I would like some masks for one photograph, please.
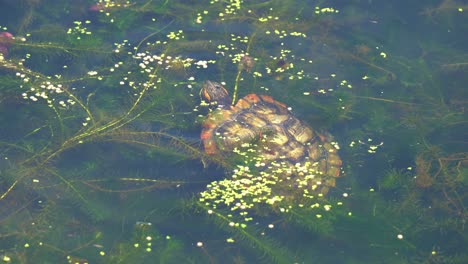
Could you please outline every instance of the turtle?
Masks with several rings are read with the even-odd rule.
[[[208,114],[202,123],[201,139],[206,154],[227,157],[234,154],[241,155],[252,163],[252,167],[257,169],[263,177],[274,175],[270,178],[275,182],[277,192],[283,194],[295,189],[306,190],[299,194],[299,197],[313,190],[323,194],[327,193],[329,188],[335,186],[335,178],[340,177],[342,161],[337,152],[339,148],[338,144],[333,141],[333,137],[328,132],[319,132],[295,117],[285,104],[274,100],[271,96],[265,95],[249,94],[238,100],[235,104],[231,104],[231,98],[226,88],[219,83],[207,80],[203,85],[200,94],[202,98],[216,108]]]

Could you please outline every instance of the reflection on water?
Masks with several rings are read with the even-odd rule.
[[[465,230],[467,173],[466,128],[467,39],[466,6],[462,1],[446,0],[422,3],[359,1],[107,1],[4,1],[0,3],[0,218],[0,256],[4,263],[177,263],[351,263],[355,262],[424,263],[466,263],[467,234]],[[229,108],[214,124],[205,119],[216,114],[215,106],[203,100],[199,90],[206,79],[223,83],[237,108]],[[202,129],[229,121],[233,112],[232,127],[222,128],[233,135],[226,140],[239,139],[241,144],[225,151],[206,153],[199,136]],[[239,99],[249,94],[268,95],[276,101],[260,102],[249,110]],[[341,178],[328,182],[326,164],[342,158]],[[308,169],[289,161],[308,145]],[[219,149],[227,134],[201,134]],[[260,112],[278,107],[284,110],[262,118]],[[284,124],[283,116],[300,119],[300,125]],[[332,187],[326,192],[317,192],[322,181]]]

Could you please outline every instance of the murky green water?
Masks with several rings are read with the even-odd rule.
[[[12,263],[468,263],[466,219],[468,173],[467,126],[468,40],[468,6],[463,1],[443,0],[409,4],[405,1],[97,1],[78,1],[2,0],[0,6],[0,90],[0,262]],[[249,160],[262,157],[247,149],[245,153],[205,154],[200,138],[201,124],[211,109],[201,102],[199,90],[205,80],[222,82],[236,100],[250,93],[269,95],[288,106],[293,114],[314,130],[324,135],[332,134],[343,164],[340,176],[325,196],[313,191],[315,186],[282,186],[283,182],[265,182],[265,172]],[[316,173],[315,178],[326,183],[331,177]],[[309,195],[289,195],[299,189],[310,191]],[[259,142],[269,134],[255,134]],[[246,175],[257,183],[246,182]]]

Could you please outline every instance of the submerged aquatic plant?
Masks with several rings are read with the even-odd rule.
[[[363,29],[381,23],[374,17],[354,13],[365,3],[354,3],[357,9],[321,1],[314,5],[309,2],[267,1],[208,1],[188,6],[186,1],[106,1],[85,5],[63,2],[45,5],[38,1],[22,1],[22,7],[9,5],[9,10],[20,14],[0,30],[14,33],[0,62],[0,106],[2,127],[0,133],[0,254],[4,262],[28,262],[32,259],[48,262],[177,262],[261,261],[270,263],[311,262],[377,261],[385,256],[393,262],[424,261],[431,262],[461,259],[464,255],[466,211],[466,153],[453,142],[446,142],[445,136],[450,135],[459,143],[464,140],[455,130],[465,125],[464,112],[466,102],[453,100],[448,93],[463,97],[457,89],[461,84],[453,80],[446,92],[439,82],[450,67],[463,70],[463,57],[435,46],[420,46],[425,51],[416,59],[400,55],[391,44],[369,36]],[[199,83],[206,79],[225,81],[233,91],[233,103],[248,93],[268,94],[291,107],[295,114],[316,129],[332,129],[341,143],[346,176],[325,196],[304,188],[288,189],[279,180],[289,166],[278,166],[278,170],[260,170],[263,155],[251,146],[240,147],[230,157],[206,155],[199,145],[198,133],[203,107],[196,106]],[[453,1],[446,1],[427,14],[437,18],[452,12]],[[460,58],[461,64],[449,64],[450,58]],[[252,142],[260,144],[266,133]],[[311,169],[298,166],[295,171]],[[436,52],[438,57],[425,56]],[[298,184],[314,186],[312,182]]]

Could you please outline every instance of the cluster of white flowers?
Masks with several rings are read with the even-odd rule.
[[[200,24],[202,23],[202,19],[203,19],[202,13],[198,13],[197,16],[196,21],[195,19],[195,23]],[[207,15],[208,13],[207,9],[206,11],[205,9],[203,12],[204,15]]]
[[[26,100],[30,100],[35,102],[41,99],[46,101],[50,107],[54,102],[58,102],[61,107],[67,107],[75,104],[76,102],[71,99],[66,99],[60,100],[52,95],[59,95],[64,93],[64,89],[62,84],[55,84],[49,81],[46,81],[39,85],[40,86],[34,87],[35,86],[30,87],[28,91],[22,93],[22,97]],[[26,74],[17,72],[16,76],[22,79],[25,83],[29,82],[29,78]]]
[[[166,36],[170,39],[179,40],[185,38],[183,34],[183,30],[179,30],[176,32],[171,32]]]
[[[158,55],[154,55],[147,53],[137,53],[134,57],[135,59],[140,60],[139,67],[144,71],[149,73],[154,71],[155,66],[163,66],[166,71],[172,68],[187,68],[192,66],[196,66],[196,68],[207,68],[209,63],[215,63],[215,61],[211,61],[202,60],[196,61],[192,58],[184,58],[180,56],[176,56],[174,57],[170,55],[162,54]]]
[[[75,27],[67,29],[67,34],[76,36],[76,39],[81,39],[81,35],[90,35],[93,33],[87,29],[87,27],[82,26],[85,24],[89,24],[92,22],[88,20],[87,19],[84,23],[80,21],[74,21],[73,24],[75,24]]]
[[[373,144],[373,140],[372,138],[368,138],[367,141],[358,140],[358,143],[361,145],[367,146],[368,148],[367,152],[371,154],[372,154],[376,153],[378,149],[382,147],[384,144],[384,142],[381,142],[377,144]],[[354,142],[353,140],[349,145],[349,147],[354,147],[356,144],[355,140]]]

